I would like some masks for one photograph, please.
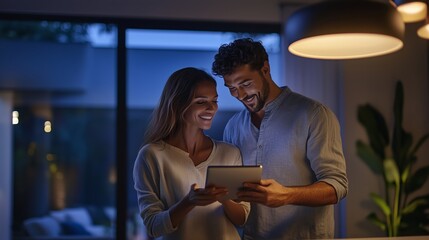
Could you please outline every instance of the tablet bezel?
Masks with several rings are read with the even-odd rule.
[[[220,187],[226,187],[228,190],[228,194],[223,199],[237,199],[236,193],[242,186],[243,182],[253,182],[257,183],[261,180],[262,174],[262,165],[224,165],[219,166],[217,165],[212,165],[207,167],[206,182],[205,187],[213,185]]]

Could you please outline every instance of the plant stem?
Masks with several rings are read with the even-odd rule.
[[[384,186],[385,194],[385,199],[388,206],[392,206],[390,204],[390,200],[389,195],[390,197],[389,190],[389,184],[387,180],[386,174],[383,171],[383,177],[385,188]],[[391,237],[393,236],[393,232],[392,219],[391,220],[392,215],[387,215],[386,217],[386,221],[387,229],[386,227],[387,234],[390,238]]]
[[[399,183],[397,184],[395,184],[395,190],[393,212],[392,218],[393,222],[393,235],[391,236],[397,236],[398,229],[399,225],[399,219],[398,215],[399,211],[400,191]]]

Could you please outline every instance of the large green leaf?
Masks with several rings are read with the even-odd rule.
[[[423,137],[422,136],[419,140],[412,150],[411,149],[410,155],[414,156],[420,147],[429,137],[429,133],[425,134]]]
[[[374,151],[370,146],[359,140],[356,142],[357,154],[367,165],[375,174],[382,175],[383,173],[383,165],[382,160]]]
[[[424,206],[428,204],[429,203],[427,199],[421,198],[420,198],[412,201],[403,208],[402,213],[403,214],[409,214],[415,211],[416,211],[416,209],[422,206]]]
[[[419,189],[424,185],[427,180],[429,176],[429,166],[426,166],[419,169],[411,176],[409,178],[405,185],[405,193],[408,194],[409,194]]]
[[[424,205],[422,205],[417,208],[424,209],[429,209],[429,194],[427,194],[425,195],[420,196],[413,198],[410,202],[410,203],[422,200],[422,199],[427,203]],[[428,213],[429,215],[429,212]]]
[[[403,104],[404,100],[403,85],[401,81],[399,81],[396,83],[395,92],[394,104],[393,108],[394,112],[394,117],[395,125],[402,127],[394,130],[397,130],[402,128],[403,113]],[[392,144],[395,145],[394,141],[392,141]]]
[[[400,171],[402,172],[404,169],[408,164],[412,164],[414,159],[415,159],[414,156],[410,155],[410,150],[412,146],[413,138],[411,134],[402,130],[400,136],[401,136],[399,140],[397,140],[398,144],[400,144],[394,147],[392,144],[392,150],[394,158],[397,164]],[[394,135],[394,137],[398,138],[398,135]]]
[[[407,225],[407,224],[403,226],[398,229],[398,236],[422,236],[429,235],[429,232],[424,225],[420,222],[415,222],[417,223]]]
[[[403,116],[404,94],[403,85],[401,81],[398,81],[396,84],[393,110],[394,112],[394,121],[392,141],[392,147],[393,155],[398,167],[400,172],[403,172],[407,165],[412,159],[412,157],[409,153],[412,143],[413,139],[412,135],[404,130],[402,125],[403,123]],[[411,159],[407,158],[411,156]]]
[[[413,199],[408,206],[412,207],[406,207],[407,209],[403,214],[402,219],[399,230],[399,236],[425,235],[429,235],[428,229],[426,229],[429,224],[429,214],[427,211],[429,208],[429,195],[426,195]],[[411,208],[415,208],[415,209],[411,212]],[[423,203],[424,200],[427,203]]]
[[[401,182],[405,185],[408,180],[408,178],[410,175],[411,168],[411,164],[408,164],[403,171],[401,175]]]
[[[397,186],[401,185],[400,184],[400,174],[397,167],[396,162],[391,158],[388,158],[383,161],[384,168],[386,180],[389,183],[393,183]]]
[[[380,228],[381,230],[385,231],[386,229],[386,223],[379,219],[377,215],[373,212],[369,214],[366,218],[371,222]]]
[[[389,217],[391,214],[391,210],[390,208],[384,199],[377,194],[375,193],[370,193],[370,196],[373,201],[380,209],[386,217]]]
[[[404,99],[403,92],[403,86],[401,82],[400,81],[396,83],[395,92],[394,104],[393,108],[394,114],[394,121],[392,141],[392,149],[394,157],[400,169],[403,170],[402,165],[404,161],[402,158],[403,146],[404,131],[402,127],[403,115],[403,103]]]
[[[388,147],[389,141],[389,136],[386,123],[384,118],[379,111],[369,104],[368,104],[358,106],[358,121],[362,124],[366,131],[367,135],[369,139],[370,145],[380,158],[385,159],[385,149],[387,145]]]
[[[403,94],[403,86],[401,82],[397,82],[395,90],[394,107],[393,105],[394,115],[394,123],[392,141],[392,149],[394,153],[396,159],[399,160],[397,155],[402,145],[403,132],[404,133],[402,126],[403,114],[403,103],[404,99]]]

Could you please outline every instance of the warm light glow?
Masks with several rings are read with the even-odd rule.
[[[404,22],[408,23],[411,22],[415,22],[423,20],[426,18],[427,10],[427,5],[423,2],[410,2],[412,3],[407,3],[399,5],[397,8]]]
[[[424,25],[423,27],[419,28],[417,32],[418,36],[425,39],[429,39],[429,24]]]
[[[12,124],[15,125],[19,123],[19,112],[17,111],[13,111],[12,114]]]
[[[289,47],[289,51],[296,55],[304,57],[322,59],[351,59],[378,56],[394,52],[402,48],[403,44],[401,40],[390,36],[375,34],[360,34],[354,33],[352,34],[348,33],[346,34],[339,34],[323,35],[299,40],[293,43]]]
[[[55,209],[61,209],[65,208],[66,204],[65,198],[66,200],[65,180],[62,172],[60,171],[56,171],[58,172],[53,173],[52,186],[52,202]]]
[[[117,180],[116,169],[117,168],[111,167],[109,171],[109,177],[108,175],[109,183],[114,184],[116,184]]]
[[[57,172],[58,170],[58,166],[55,164],[51,164],[49,167],[51,173],[53,173],[53,174]]]
[[[33,157],[36,153],[37,149],[37,146],[35,142],[31,142],[28,147],[27,152],[27,153],[29,157]]]
[[[55,159],[54,154],[49,153],[46,155],[46,159],[49,161],[53,161]]]
[[[45,121],[44,126],[44,130],[46,133],[50,133],[52,130],[51,122],[49,121]]]

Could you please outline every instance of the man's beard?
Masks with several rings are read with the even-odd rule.
[[[249,112],[256,113],[263,109],[265,105],[266,101],[267,98],[269,93],[269,89],[267,80],[263,77],[264,79],[261,92],[260,92],[249,97],[246,98],[250,98],[254,97],[255,102],[255,106],[253,107],[251,107],[246,104],[244,99],[242,102]]]
[[[260,111],[264,106],[265,105],[265,101],[262,100],[260,94],[256,94],[251,96],[253,97],[254,95],[255,100],[255,106],[253,107],[249,106],[245,103],[242,100],[243,105],[247,108],[249,112],[255,113]]]

